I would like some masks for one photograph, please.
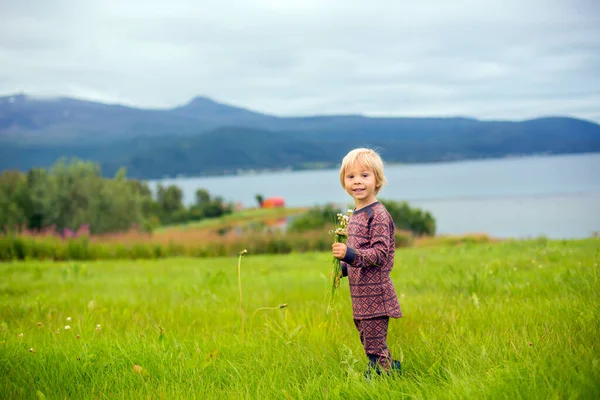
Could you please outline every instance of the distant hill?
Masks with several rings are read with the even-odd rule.
[[[233,173],[239,170],[330,167],[338,164],[342,155],[356,146],[378,147],[388,162],[425,162],[544,153],[550,154],[600,152],[600,125],[587,121],[565,117],[553,117],[519,121],[482,121],[466,118],[374,118],[357,115],[290,117],[278,117],[219,103],[205,97],[197,97],[188,104],[171,109],[144,109],[86,101],[69,98],[41,99],[24,95],[0,97],[0,170],[15,169],[26,170],[32,167],[48,167],[61,157],[75,157],[100,162],[104,174],[111,175],[122,166],[127,168],[129,176],[148,179],[180,175],[199,175]]]

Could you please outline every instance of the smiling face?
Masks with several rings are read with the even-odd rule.
[[[377,181],[375,172],[371,169],[357,162],[355,162],[346,168],[344,176],[344,188],[349,195],[353,197],[355,204],[357,210],[373,203],[377,201],[376,196],[376,192],[380,185]]]

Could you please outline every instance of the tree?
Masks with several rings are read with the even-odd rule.
[[[0,229],[4,230],[6,229],[10,230],[17,229],[27,224],[27,214],[30,201],[27,190],[27,181],[25,175],[18,171],[4,171],[0,176]]]
[[[256,193],[255,198],[258,204],[259,208],[262,207],[264,200],[264,199],[263,195],[259,194],[257,194]]]
[[[210,201],[210,196],[209,192],[205,189],[204,188],[200,188],[196,190],[196,203],[198,206],[202,206]]]
[[[411,208],[409,204],[405,201],[399,202],[388,200],[379,200],[386,208],[392,217],[397,228],[403,230],[411,231],[415,235],[419,236],[426,235],[431,236],[435,235],[436,229],[436,224],[435,220],[431,214],[418,208]]]

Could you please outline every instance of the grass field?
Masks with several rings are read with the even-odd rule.
[[[206,219],[196,222],[191,222],[183,224],[163,226],[156,229],[156,233],[161,233],[173,231],[202,230],[224,228],[230,226],[259,221],[260,222],[271,219],[278,219],[301,214],[308,209],[304,207],[296,208],[284,208],[248,209],[223,216],[219,218],[214,218]]]
[[[362,376],[367,363],[352,321],[347,281],[342,282],[335,313],[327,314],[324,299],[330,265],[329,253],[292,254],[283,256],[245,256],[242,261],[243,305],[246,317],[243,335],[237,274],[237,258],[173,259],[154,261],[122,261],[75,263],[28,262],[0,264],[0,399],[38,398],[151,399],[208,398],[286,399],[341,398],[447,398],[456,399],[505,398],[509,399],[600,398],[600,240],[554,241],[540,240],[399,249],[392,276],[406,317],[390,322],[389,346],[395,358],[403,359],[403,375],[366,381]]]

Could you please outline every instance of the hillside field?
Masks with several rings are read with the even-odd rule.
[[[347,280],[343,280],[334,312],[327,314],[325,296],[331,264],[330,253],[294,253],[286,255],[245,255],[241,261],[241,284],[245,317],[243,331],[236,257],[210,258],[169,258],[164,260],[75,262],[26,261],[0,264],[0,398],[157,399],[309,399],[368,398],[455,399],[508,398],[513,399],[600,398],[600,238],[573,241],[532,240],[398,249],[392,277],[406,317],[391,321],[388,342],[394,358],[402,360],[403,374],[366,381],[363,376],[367,363],[352,318]]]

